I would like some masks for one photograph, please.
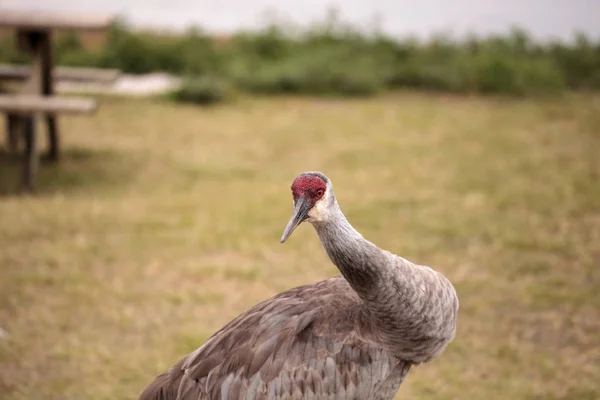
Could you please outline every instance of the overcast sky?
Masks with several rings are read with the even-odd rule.
[[[378,14],[381,19],[380,26],[390,34],[426,36],[434,32],[447,31],[460,35],[469,32],[484,34],[495,32],[504,32],[514,25],[522,27],[538,38],[548,38],[552,37],[571,38],[574,31],[581,31],[600,39],[600,0],[369,0],[346,0],[334,2],[321,0],[95,0],[0,0],[0,9],[39,9],[78,12],[105,12],[121,14],[136,25],[175,28],[184,28],[192,24],[198,24],[211,31],[229,31],[244,27],[257,27],[265,10],[275,10],[281,15],[303,25],[323,16],[328,5],[335,5],[341,10],[344,20],[358,24],[366,24]]]

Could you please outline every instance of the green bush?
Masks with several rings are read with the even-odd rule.
[[[376,64],[375,60],[365,57],[356,57],[342,49],[323,49],[323,51],[305,52],[276,62],[260,63],[253,68],[246,65],[240,68],[233,76],[240,87],[248,91],[258,93],[288,93],[357,96],[371,95],[384,88],[386,80],[383,70]]]
[[[137,74],[146,73],[161,70],[172,72],[180,72],[181,68],[179,64],[180,57],[174,57],[167,44],[163,41],[155,40],[133,32],[125,26],[121,24],[115,24],[111,28],[103,51],[98,60],[98,66],[102,67],[117,68],[125,72]]]
[[[432,60],[422,56],[416,56],[398,63],[390,77],[389,86],[394,87],[414,88],[426,90],[445,91],[458,93],[476,91],[476,86],[473,62],[464,57],[456,56],[451,57],[446,60]]]
[[[180,102],[197,104],[202,105],[210,105],[225,101],[229,96],[230,89],[224,80],[215,77],[207,76],[202,76],[200,77],[188,77],[183,80],[179,88],[171,93],[171,97],[175,100]]]
[[[472,36],[462,42],[440,35],[426,42],[409,39],[394,39],[378,33],[372,34],[361,32],[342,22],[335,10],[331,10],[326,18],[303,31],[292,32],[273,22],[258,32],[240,32],[225,43],[218,43],[200,29],[193,28],[180,35],[163,35],[133,31],[122,19],[112,25],[103,49],[91,52],[85,49],[75,34],[68,34],[58,37],[54,49],[57,62],[64,65],[117,68],[126,73],[147,73],[157,71],[197,77],[186,83],[188,89],[207,94],[211,92],[217,93],[223,79],[248,92],[269,94],[288,93],[320,95],[364,96],[399,87],[460,93],[505,94],[519,95],[558,92],[562,90],[600,90],[600,40],[595,41],[578,34],[574,43],[536,43],[523,30],[515,29],[506,35],[481,38]],[[12,36],[0,41],[0,62],[19,63],[28,62],[28,56],[16,50]],[[188,93],[181,96],[196,97]],[[214,76],[223,77],[217,81]]]
[[[563,78],[559,70],[552,64],[544,60],[511,59],[507,58],[489,56],[478,59],[476,65],[476,76],[479,92],[484,93],[503,93],[523,95],[523,94],[546,93],[551,93],[563,90],[565,86]]]

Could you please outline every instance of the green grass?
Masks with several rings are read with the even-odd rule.
[[[461,300],[457,337],[439,359],[414,369],[400,390],[398,398],[433,399],[596,399],[600,397],[600,97],[577,95],[541,100],[439,96],[402,93],[365,100],[313,99],[292,97],[240,99],[233,104],[206,109],[153,100],[101,99],[97,116],[60,118],[65,153],[59,166],[41,165],[35,197],[17,197],[18,161],[0,151],[0,327],[8,334],[0,339],[0,397],[4,400],[37,399],[132,399],[160,372],[204,342],[218,328],[255,303],[282,290],[338,274],[309,225],[300,227],[284,246],[278,240],[291,212],[290,182],[302,170],[322,170],[332,178],[341,207],[360,232],[383,248],[442,271],[454,282]]]

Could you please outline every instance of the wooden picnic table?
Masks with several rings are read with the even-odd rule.
[[[44,12],[9,11],[0,9],[0,27],[15,29],[18,47],[22,50],[31,54],[32,60],[27,77],[20,94],[27,97],[30,113],[26,116],[18,116],[21,120],[25,119],[20,125],[25,131],[25,148],[27,161],[24,165],[23,178],[22,184],[24,189],[31,190],[33,169],[36,167],[34,119],[36,113],[44,113],[48,131],[49,143],[49,151],[48,158],[53,161],[57,161],[59,154],[59,134],[56,122],[56,113],[61,111],[61,105],[64,99],[54,99],[53,70],[54,66],[52,58],[52,32],[56,30],[103,30],[109,27],[113,19],[113,16],[99,15],[68,14]],[[9,113],[9,121],[15,116],[10,114],[16,106],[16,112],[22,112],[22,102],[13,106],[2,108]],[[90,103],[81,102],[81,112],[89,112]],[[13,132],[9,132],[9,142],[14,141]],[[42,97],[36,102],[32,95]],[[71,113],[75,110],[71,103]]]

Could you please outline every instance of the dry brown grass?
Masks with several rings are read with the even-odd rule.
[[[592,96],[569,96],[563,99],[514,101],[399,94],[371,100],[247,99],[231,105],[209,109],[173,105],[159,101],[103,99],[97,117],[61,119],[66,150],[60,166],[41,165],[36,196],[24,199],[14,195],[18,166],[0,152],[0,327],[7,333],[0,341],[0,398],[5,399],[132,399],[159,372],[199,345],[220,326],[255,303],[282,290],[337,274],[309,226],[301,227],[284,246],[278,240],[291,211],[290,182],[299,171],[320,169],[332,178],[341,205],[352,223],[370,240],[405,257],[443,271],[455,283],[461,302],[457,339],[440,358],[413,371],[399,392],[398,398],[437,399],[599,399],[600,390],[600,99]]]

